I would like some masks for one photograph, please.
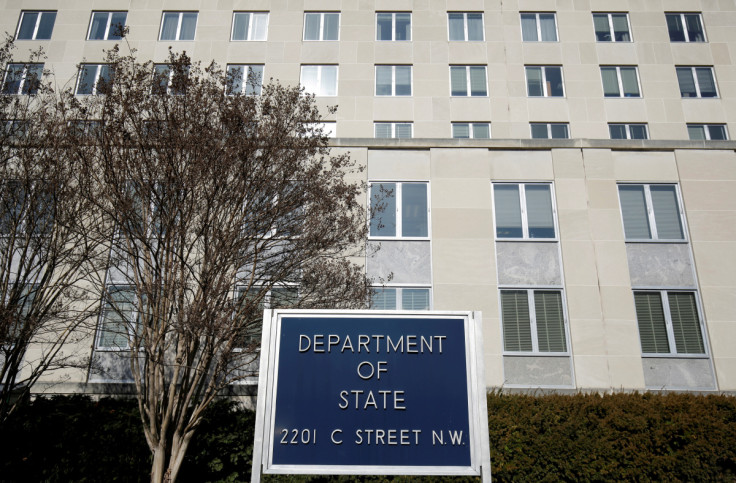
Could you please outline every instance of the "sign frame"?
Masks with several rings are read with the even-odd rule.
[[[483,482],[490,482],[491,475],[485,378],[484,374],[481,311],[410,311],[354,310],[267,309],[264,313],[258,384],[252,470],[251,482],[259,482],[261,474],[388,475],[461,475],[482,476]],[[470,464],[466,466],[393,465],[359,465],[273,464],[273,452],[278,384],[279,344],[283,319],[289,317],[331,319],[355,318],[360,319],[461,319],[463,323],[467,393]],[[435,390],[442,391],[442,381],[437,381],[434,385]]]

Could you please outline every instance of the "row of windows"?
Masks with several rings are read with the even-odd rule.
[[[555,12],[521,12],[520,16],[522,40],[526,42],[557,42],[559,38]],[[168,11],[162,13],[159,41],[194,41],[198,16],[196,11]],[[600,42],[633,42],[628,13],[592,13],[595,39]],[[340,12],[304,12],[303,41],[339,41]],[[701,13],[664,13],[671,42],[706,42]],[[448,40],[453,41],[485,41],[483,12],[448,12]],[[230,38],[234,41],[266,41],[267,35],[269,12],[234,12]],[[376,12],[376,41],[412,41],[411,12]],[[47,40],[51,38],[57,11],[22,11],[15,37],[20,40]],[[87,40],[120,40],[127,18],[127,11],[96,11],[92,13],[87,35]]]

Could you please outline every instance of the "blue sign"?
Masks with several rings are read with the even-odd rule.
[[[466,317],[440,316],[431,317],[367,316],[309,316],[282,314],[277,334],[275,358],[276,382],[272,402],[271,465],[278,465],[444,467],[469,467],[471,463],[470,394],[468,384],[467,321]]]

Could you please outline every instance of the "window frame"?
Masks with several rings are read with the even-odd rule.
[[[527,96],[529,98],[566,98],[566,93],[563,70],[561,65],[525,65],[525,77]],[[547,69],[558,69],[559,71],[561,83],[562,93],[561,95],[551,95],[550,92],[551,87],[548,87],[547,76]],[[530,94],[529,69],[540,69],[541,75],[542,95],[534,95]]]
[[[313,94],[317,97],[334,97],[338,96],[339,74],[339,68],[338,64],[300,64],[300,85],[305,88],[305,93]],[[318,92],[314,92],[307,90],[306,85],[303,81],[304,79],[304,68],[313,68],[317,67],[317,74],[316,81],[319,86]],[[326,68],[334,68],[335,72],[335,78],[334,93],[332,94],[323,92],[322,77],[323,79],[323,71]],[[327,92],[331,92],[328,88],[323,90]]]
[[[668,31],[668,36],[671,43],[707,43],[708,39],[701,12],[665,12],[665,21]],[[690,35],[687,28],[685,27],[687,24],[685,20],[686,16],[697,16],[699,25],[703,40],[690,40]],[[669,21],[669,17],[679,16],[681,24],[683,27],[682,32],[685,40],[673,40],[670,30]]]
[[[377,185],[392,184],[396,186],[392,195],[395,206],[394,235],[371,234],[372,218],[368,216],[368,240],[398,240],[409,241],[416,240],[421,241],[430,240],[432,231],[431,220],[431,194],[429,181],[411,180],[392,181],[386,180],[372,180],[368,182],[368,206],[371,210],[373,206],[373,201],[372,186]],[[426,226],[427,236],[403,236],[403,213],[404,209],[403,202],[403,189],[406,184],[418,185],[421,184],[426,186]]]
[[[530,122],[530,135],[531,139],[571,139],[570,133],[569,122]],[[552,126],[561,126],[565,127],[567,137],[561,138],[552,136]],[[545,138],[534,137],[534,126],[540,126],[542,125],[546,126],[547,133],[547,137]]]
[[[502,344],[502,356],[509,356],[559,357],[565,356],[571,356],[570,329],[568,310],[566,300],[565,291],[562,287],[554,286],[500,286],[498,290],[498,302],[500,319]],[[535,299],[536,292],[551,292],[558,293],[560,298],[565,348],[565,351],[539,351],[539,333],[537,325],[537,317]],[[532,351],[514,350],[510,350],[506,348],[505,326],[502,296],[503,292],[526,292],[527,296],[527,307],[529,315],[529,328],[531,337],[532,347]]]
[[[556,16],[556,12],[520,12],[520,19],[522,42],[559,42],[559,31]],[[555,40],[546,40],[542,38],[542,31],[540,15],[552,15],[554,24]],[[535,40],[526,40],[524,37],[524,16],[529,16],[534,15],[536,38]]]
[[[19,19],[14,39],[17,40],[50,40],[55,26],[55,22],[58,11],[56,10],[22,10]],[[33,32],[30,38],[23,38],[19,37],[24,18],[26,14],[34,14],[38,14],[34,27]],[[51,27],[48,38],[38,38],[38,31],[41,24],[44,14],[53,14],[54,18]]]
[[[451,122],[451,137],[454,139],[491,139],[492,136],[491,131],[491,122]],[[470,136],[466,138],[466,137],[455,136],[455,126],[459,126],[461,125],[467,125]],[[483,125],[487,127],[488,131],[488,137],[478,137],[475,135],[476,125]]]
[[[487,65],[468,64],[470,65],[450,65],[449,68],[450,92],[450,97],[488,97],[489,95],[487,71]],[[472,85],[472,80],[471,71],[475,68],[482,68],[483,72],[483,82],[484,94],[473,94]],[[465,94],[454,94],[455,90],[453,84],[453,69],[464,69],[465,85]]]
[[[121,27],[125,27],[127,20],[127,15],[128,11],[122,10],[109,10],[111,11],[102,10],[96,11],[91,12],[90,20],[86,40],[89,41],[107,41],[111,40],[118,41],[122,39],[122,36],[117,36],[111,31],[111,27],[113,27],[112,20],[114,14],[125,13],[125,23],[123,23]],[[104,36],[100,39],[94,38],[90,38],[92,31],[94,20],[96,14],[107,14],[107,19]]]
[[[638,66],[634,65],[600,65],[601,76],[604,98],[628,98],[639,99],[643,97],[640,79],[638,71]],[[615,69],[616,79],[617,81],[618,95],[610,95],[606,93],[606,88],[603,71]],[[637,93],[635,94],[626,92],[624,88],[624,78],[622,74],[622,69],[633,69],[635,76]]]
[[[401,307],[389,308],[374,308],[373,303],[369,308],[369,310],[374,311],[382,310],[391,311],[399,310],[404,311],[420,312],[433,310],[432,289],[431,285],[413,284],[395,284],[391,284],[372,286],[371,289],[372,292],[390,290],[395,290],[395,297],[396,305]],[[404,308],[403,298],[404,290],[426,290],[427,294],[428,305],[427,308],[420,309],[410,308]]]
[[[379,97],[413,97],[413,65],[409,64],[374,64],[374,96]],[[378,76],[380,68],[385,68],[390,66],[391,70],[391,94],[378,94],[379,80]],[[398,85],[396,80],[397,76],[397,67],[407,67],[409,74],[409,94],[396,94]]]
[[[113,74],[112,73],[112,64],[99,64],[85,63],[80,65],[78,72],[77,81],[74,91],[75,95],[81,95],[85,96],[90,95],[100,95],[105,94],[98,92],[100,80],[102,75],[103,67],[107,67],[108,74],[110,77],[110,83],[112,83]],[[95,73],[93,82],[91,92],[87,93],[80,93],[79,89],[82,84],[83,74],[85,68],[90,66],[95,66]]]
[[[608,123],[610,139],[614,139],[619,140],[619,139],[634,140],[648,140],[649,138],[648,123]],[[613,138],[611,128],[616,126],[623,126],[625,130],[626,138]],[[631,138],[631,126],[639,126],[644,129],[645,137],[643,138]]]
[[[413,122],[409,121],[374,121],[374,139],[409,139],[413,138]],[[391,133],[391,137],[377,137],[377,129],[379,125],[390,125]],[[399,137],[397,134],[399,125],[405,125],[409,127],[409,132],[410,136],[406,137]]]
[[[265,68],[265,64],[232,64],[230,63],[226,65],[226,73],[228,84],[226,87],[226,95],[253,95],[257,96],[261,94]],[[232,88],[237,84],[233,80],[235,75],[230,71],[240,67],[245,75],[240,78],[240,90],[236,91]],[[249,82],[251,72],[253,67],[260,67],[260,73],[253,74],[260,76],[257,88]],[[242,92],[243,88],[245,84],[245,92]],[[252,89],[252,93],[248,91]]]
[[[413,38],[413,26],[412,11],[375,11],[376,27],[376,42],[411,42]],[[400,14],[409,15],[409,39],[396,39],[397,33],[396,16]],[[391,15],[391,39],[385,39],[379,38],[379,15]]]
[[[341,40],[340,39],[341,12],[337,11],[305,11],[303,19],[303,30],[302,41],[307,42],[337,41]],[[319,38],[315,39],[307,39],[307,17],[313,15],[320,15]],[[337,38],[333,39],[325,39],[325,15],[337,15]]]
[[[625,183],[617,183],[617,192],[619,200],[619,213],[621,217],[624,239],[625,243],[689,243],[689,236],[679,183],[645,183],[627,182]],[[657,231],[655,211],[651,195],[651,186],[660,187],[674,187],[675,198],[679,220],[679,224],[682,232],[682,238],[660,238]],[[621,187],[630,187],[633,186],[642,186],[644,191],[644,197],[645,207],[647,215],[646,219],[648,226],[650,238],[629,238],[626,234],[626,228],[622,202],[621,201]]]
[[[230,41],[235,42],[247,42],[266,41],[268,37],[268,29],[270,18],[270,12],[266,11],[234,11],[232,19]],[[247,30],[248,34],[245,39],[234,39],[236,20],[236,16],[245,14],[249,15],[248,26]],[[255,15],[265,15],[264,39],[255,38],[251,35],[254,31],[253,27]]]
[[[5,95],[36,95],[40,87],[44,73],[43,74],[44,63],[36,63],[32,62],[26,63],[19,62],[17,63],[10,63],[6,64],[2,84],[0,87],[0,94]],[[6,87],[12,67],[22,66],[22,72],[18,86],[17,92],[6,92]],[[35,84],[26,89],[27,82],[32,82],[28,79],[29,75],[29,69],[32,67],[40,68],[42,74],[34,80]]]
[[[485,42],[485,23],[484,12],[472,11],[448,11],[448,24],[448,41],[455,42]],[[469,14],[480,15],[482,39],[469,39],[469,27],[468,16]],[[451,38],[450,15],[463,15],[463,39],[455,39]]]
[[[689,140],[695,141],[699,141],[702,139],[693,139],[690,135],[690,127],[702,127],[704,136],[703,141],[713,141],[730,140],[727,124],[723,123],[687,123],[688,134]],[[711,130],[714,126],[715,127],[723,128],[724,134],[724,139],[712,139]]]
[[[198,22],[198,11],[185,10],[179,11],[168,10],[162,12],[158,41],[190,42],[195,41]],[[163,39],[162,37],[164,33],[164,24],[167,14],[177,14],[178,18],[176,34],[174,39]],[[184,14],[196,14],[193,36],[191,39],[181,39],[181,29],[182,27]]]
[[[131,329],[135,330],[139,323],[139,316],[140,308],[138,304],[137,296],[135,286],[128,283],[108,283],[106,287],[105,294],[101,302],[100,310],[95,338],[94,347],[94,352],[122,352],[131,350],[130,343],[132,335]],[[122,315],[114,308],[108,308],[110,298],[113,292],[122,292],[129,291],[132,295],[133,299],[130,319],[125,321],[127,332],[126,343],[125,347],[113,346],[105,346],[101,345],[103,335],[105,328],[107,314],[111,312],[115,314]]]
[[[628,12],[592,12],[594,34],[596,38],[596,42],[609,43],[607,42],[616,43],[630,43],[634,41]],[[616,32],[613,23],[613,15],[621,15],[625,16],[627,27],[627,34],[630,40],[616,40]],[[603,16],[604,14],[607,18],[608,24],[608,34],[611,40],[600,40],[598,37],[598,33],[595,27],[595,20],[596,16]]]
[[[698,291],[692,288],[633,288],[632,293],[634,301],[636,319],[637,323],[637,334],[640,340],[640,348],[642,357],[651,358],[705,359],[710,359],[710,353],[709,346],[706,334],[705,320]],[[641,339],[641,327],[639,318],[639,314],[636,310],[636,296],[639,294],[651,294],[654,293],[659,294],[659,298],[664,318],[665,327],[669,352],[644,352]],[[698,318],[698,325],[700,340],[703,348],[703,352],[677,352],[677,337],[675,333],[672,317],[672,312],[669,301],[669,294],[692,294],[693,299],[696,310],[695,314]]]
[[[492,198],[493,224],[494,238],[496,242],[512,241],[517,242],[521,241],[528,242],[559,242],[559,228],[554,183],[550,181],[525,181],[521,182],[507,181],[494,182],[492,184],[491,196]],[[531,237],[529,231],[529,212],[527,204],[526,186],[549,186],[551,213],[554,233],[554,237]],[[518,186],[519,208],[521,221],[522,237],[502,237],[498,235],[498,226],[496,194],[496,188],[501,185],[506,186]]]
[[[678,80],[678,85],[682,99],[716,99],[720,98],[719,91],[713,66],[680,66],[676,65],[676,76]],[[703,96],[697,74],[699,69],[706,69],[710,72],[710,76],[715,90],[715,95],[711,96]],[[687,96],[683,95],[683,89],[680,80],[679,72],[689,72],[695,89],[696,96]]]

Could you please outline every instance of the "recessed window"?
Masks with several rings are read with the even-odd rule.
[[[718,94],[712,67],[676,67],[676,73],[682,98],[688,98],[693,97],[706,98],[718,97]]]
[[[305,92],[313,94],[317,96],[337,96],[337,87],[338,65],[302,65],[301,70],[300,84],[304,87]]]
[[[494,204],[497,238],[528,239],[556,239],[555,218],[552,199],[551,184],[521,183],[493,183]]]
[[[567,123],[530,123],[531,135],[532,139],[567,139],[570,137],[569,132],[569,127]]]
[[[487,96],[486,66],[450,66],[451,96]]]
[[[263,65],[231,64],[227,66],[228,83],[227,88],[228,94],[235,94],[258,95],[261,93],[261,89],[263,76]]]
[[[375,68],[376,81],[375,96],[412,96],[412,66],[408,65],[377,65]]]
[[[463,12],[448,12],[449,41],[484,41],[483,13]]]
[[[383,41],[411,41],[411,12],[378,12],[376,15],[376,23],[377,27],[376,36],[376,40]]]
[[[127,20],[127,12],[123,11],[111,12],[93,12],[88,33],[87,40],[120,40]]]
[[[726,127],[724,124],[688,124],[687,127],[690,140],[728,140],[728,135]]]
[[[395,287],[386,286],[372,288],[371,304],[370,308],[373,310],[431,310],[431,292],[429,288],[406,287]]]
[[[556,23],[556,17],[555,13],[521,13],[522,39],[526,42],[536,42],[540,41],[549,42],[555,42],[558,40]]]
[[[171,66],[167,64],[154,64],[154,79],[152,93],[159,95],[171,94],[174,95],[180,95],[184,93],[186,78],[188,74],[188,67],[184,66],[183,70],[179,72]]]
[[[683,216],[680,206],[678,191],[676,185],[664,184],[622,184],[618,186],[625,237],[627,241],[663,240],[680,241],[685,239]]]
[[[705,42],[706,40],[701,13],[666,13],[666,19],[670,40],[672,42]]]
[[[164,12],[162,18],[161,30],[159,40],[164,41],[189,41],[194,40],[198,15],[198,12]]]
[[[699,312],[695,293],[686,291],[635,291],[634,296],[641,346],[643,354],[669,354],[673,355],[694,354],[705,354],[702,323]]]
[[[561,66],[526,66],[527,92],[529,97],[564,97],[564,92],[562,70]]]
[[[594,13],[593,17],[596,41],[601,42],[631,42],[632,38],[630,32],[630,25],[627,13]]]
[[[630,124],[618,123],[610,123],[609,126],[610,139],[648,139],[648,134],[647,125],[643,123],[634,123]]]
[[[5,75],[2,88],[2,94],[11,95],[35,95],[38,91],[43,73],[43,64],[7,64]]]
[[[455,138],[465,139],[469,138],[480,139],[490,139],[490,123],[485,122],[481,123],[457,122],[452,122],[452,137]]]
[[[269,12],[234,12],[233,17],[233,22],[231,36],[231,40],[236,41],[265,41],[267,36],[267,32]]]
[[[130,341],[137,325],[136,294],[134,288],[127,286],[110,286],[107,291],[100,320],[100,326],[98,330],[96,348],[100,350],[127,350],[130,346]]]
[[[604,92],[604,97],[641,97],[638,76],[637,67],[633,66],[600,66]]]
[[[504,351],[510,352],[551,353],[567,353],[566,323],[561,290],[544,290],[524,289],[522,290],[500,290]]]
[[[111,85],[112,79],[112,67],[107,64],[82,64],[79,71],[79,76],[75,93],[78,95],[89,95],[104,94]]]
[[[16,36],[16,40],[49,40],[51,37],[57,12],[55,11],[22,11],[18,29]]]
[[[369,233],[371,237],[408,238],[426,238],[430,235],[428,225],[429,221],[428,184],[423,182],[371,182],[370,187],[370,204],[372,214]]]
[[[303,40],[308,41],[334,41],[339,40],[339,32],[340,14],[336,12],[306,12],[304,19],[304,35]]]
[[[374,125],[374,130],[375,138],[383,138],[385,139],[390,138],[405,139],[413,137],[412,123],[408,122],[376,122]]]

